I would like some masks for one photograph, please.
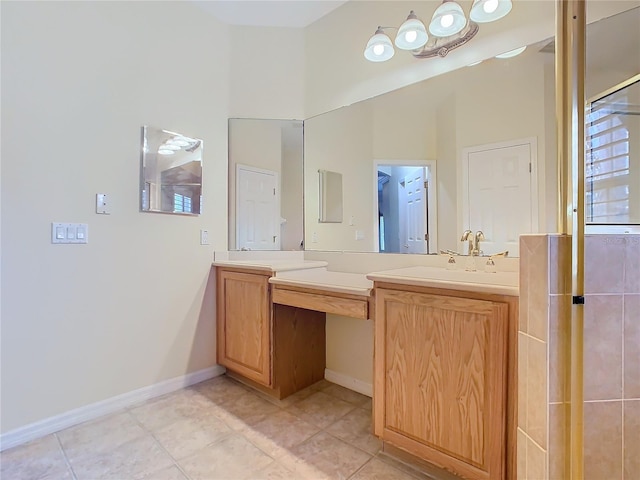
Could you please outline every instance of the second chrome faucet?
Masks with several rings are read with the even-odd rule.
[[[476,231],[475,236],[471,230],[465,230],[462,235],[461,241],[468,241],[468,256],[477,256],[481,255],[480,242],[486,239],[482,231]]]

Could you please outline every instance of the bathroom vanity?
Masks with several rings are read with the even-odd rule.
[[[282,399],[324,378],[326,363],[325,331],[326,313],[333,313],[363,319],[370,318],[372,282],[363,275],[326,271],[326,262],[265,260],[261,261],[216,261],[217,309],[217,351],[218,363],[226,367],[230,375],[270,395]]]
[[[376,305],[374,387],[374,433],[387,443],[431,464],[436,465],[468,479],[493,479],[515,478],[516,382],[516,345],[518,300],[517,273],[500,273],[435,271],[428,267],[412,267],[367,275],[374,281]]]
[[[213,262],[217,272],[218,361],[227,368],[230,375],[271,395],[283,398],[324,378],[325,360],[325,314],[330,313],[362,319],[372,318],[375,322],[373,419],[374,433],[384,441],[385,449],[400,456],[442,468],[468,479],[496,480],[515,477],[516,379],[516,343],[518,299],[518,272],[495,273],[451,271],[436,267],[413,267],[363,274],[328,271],[320,262],[304,262],[295,266],[271,263]]]

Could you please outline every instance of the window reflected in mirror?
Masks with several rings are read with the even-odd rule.
[[[585,206],[586,222],[590,224],[607,225],[627,225],[640,224],[640,74],[597,96],[587,105],[586,124],[586,143]]]
[[[199,215],[201,211],[202,195],[202,166],[203,144],[202,140],[178,133],[150,126],[142,126],[141,182],[140,192],[141,206],[141,211],[187,215]]]

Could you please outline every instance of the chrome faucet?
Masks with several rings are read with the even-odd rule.
[[[474,243],[473,232],[470,230],[465,230],[462,235],[460,241],[468,241],[468,254],[469,256],[473,255],[474,247]]]
[[[473,253],[472,253],[474,256],[478,256],[482,253],[480,247],[480,242],[485,240],[485,237],[482,231],[477,231],[475,234]]]

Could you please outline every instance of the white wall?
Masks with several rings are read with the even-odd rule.
[[[213,251],[227,248],[227,118],[237,116],[277,118],[302,118],[302,42],[289,42],[303,35],[294,29],[267,29],[258,36],[222,24],[187,2],[1,2],[2,52],[2,320],[2,433],[127,392],[215,365],[215,288],[209,276]],[[204,213],[196,218],[139,212],[140,127],[145,123],[204,139]],[[50,245],[50,222],[80,222],[89,224],[89,245]],[[113,214],[104,216],[94,214],[95,193],[110,193]],[[199,246],[199,229],[209,229],[210,246]],[[284,47],[257,51],[264,44]]]
[[[316,250],[372,251],[374,240],[374,225],[371,218],[372,212],[371,206],[374,184],[371,177],[373,168],[372,164],[373,152],[372,110],[369,104],[361,103],[350,108],[338,110],[331,115],[316,117],[305,122],[305,164],[304,168],[305,206],[305,249]],[[318,173],[320,169],[342,173],[343,195],[343,223],[319,223],[319,180]],[[357,229],[363,232],[363,240],[356,240],[355,235]]]
[[[245,118],[304,119],[304,65],[306,64],[304,46],[304,29],[290,28],[249,27],[230,27],[231,32],[230,45],[231,50],[230,63],[232,78],[230,89],[230,118]]]
[[[225,66],[229,64],[226,28],[187,4],[119,2],[2,2],[2,249],[2,432],[51,416],[215,364],[214,297],[209,275],[212,251],[226,246],[226,125],[229,79]],[[150,124],[204,139],[204,214],[196,218],[139,212],[140,126]],[[80,222],[89,224],[88,245],[51,245],[50,222]],[[95,215],[95,193],[109,193],[112,204],[112,215]],[[199,246],[199,228],[209,228],[211,246]],[[192,45],[219,45],[203,62],[201,51]]]

